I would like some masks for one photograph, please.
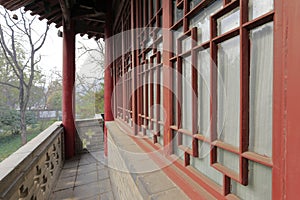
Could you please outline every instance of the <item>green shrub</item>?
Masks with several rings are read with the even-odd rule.
[[[16,110],[2,109],[1,108],[0,117],[0,128],[2,132],[9,132],[13,134],[14,135],[18,135],[20,132],[20,112]],[[27,125],[33,125],[37,123],[37,118],[34,113],[35,112],[27,111],[26,116],[26,121]]]

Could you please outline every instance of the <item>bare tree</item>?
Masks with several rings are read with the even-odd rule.
[[[79,44],[77,50],[77,64],[81,63],[83,66],[77,66],[81,69],[76,74],[76,111],[78,111],[78,117],[82,118],[93,117],[101,108],[100,101],[102,101],[100,93],[103,89],[104,75],[104,65],[105,45],[103,40],[99,40],[93,41],[84,38],[80,38],[78,42]]]
[[[87,65],[92,67],[89,68],[90,73],[92,76],[86,78],[100,79],[98,80],[103,79],[104,75],[104,68],[105,48],[105,44],[103,40],[102,39],[98,40],[95,40],[95,42],[93,46],[89,45],[86,43],[91,39],[87,39],[83,38],[77,43],[79,43],[77,61],[85,59],[84,65],[87,66]]]
[[[0,44],[6,61],[8,66],[11,67],[13,76],[17,77],[18,81],[17,84],[6,82],[0,82],[0,84],[6,85],[14,88],[18,90],[19,96],[20,124],[22,143],[23,144],[27,143],[26,126],[26,112],[30,98],[31,92],[35,77],[36,67],[41,60],[41,56],[36,53],[41,49],[45,42],[49,28],[50,27],[46,24],[44,29],[41,33],[40,29],[38,32],[34,30],[34,24],[38,19],[35,17],[31,18],[27,17],[25,12],[22,8],[17,15],[15,13],[12,17],[7,10],[1,9],[0,17],[2,17],[1,21],[4,21],[4,25],[0,25]]]

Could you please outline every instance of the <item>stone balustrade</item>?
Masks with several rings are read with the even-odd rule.
[[[64,149],[63,145],[64,143],[63,128],[60,122],[56,122],[10,156],[0,163],[0,200],[27,200],[35,200],[48,199],[52,189],[54,187],[60,173],[64,160]]]
[[[76,154],[79,154],[86,151],[92,152],[95,151],[103,150],[103,144],[104,140],[103,133],[103,119],[99,118],[100,119],[96,118],[91,119],[86,119],[76,120],[76,135],[75,146]]]

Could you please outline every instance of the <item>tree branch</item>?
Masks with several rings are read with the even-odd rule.
[[[21,89],[17,86],[13,85],[9,83],[0,81],[1,86],[2,85],[4,85],[17,89]]]
[[[5,55],[6,59],[9,63],[13,69],[14,73],[16,74],[18,78],[20,78],[20,74],[18,72],[15,68],[14,65],[16,61],[16,60],[13,59],[13,55],[11,51],[9,49],[4,41],[5,41],[5,40],[2,27],[0,24],[0,43]],[[10,61],[13,60],[13,63]],[[9,55],[9,56],[7,55],[8,53]]]
[[[39,49],[40,51],[40,49],[44,44],[48,33],[49,27],[49,25],[46,25],[46,29],[43,35],[44,35],[43,39],[41,43],[35,50],[36,53]]]
[[[10,18],[9,17],[10,20],[18,30],[25,34],[27,33],[22,29],[20,28],[18,24],[20,21],[17,22],[17,23],[13,20]],[[8,11],[6,9],[5,11],[6,13],[4,17],[5,17],[6,19],[7,15],[9,15]]]

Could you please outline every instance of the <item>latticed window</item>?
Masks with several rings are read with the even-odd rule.
[[[180,98],[181,110],[174,119],[172,128],[175,139],[173,145],[174,153],[185,161],[185,165],[191,165],[200,171],[227,195],[235,195],[241,198],[254,199],[271,199],[272,193],[272,134],[273,68],[273,1],[246,0],[242,1],[183,1],[173,1],[173,26],[173,56],[170,60],[173,64],[173,68],[180,75],[181,81],[174,73],[172,82],[176,83],[173,103],[177,103]],[[191,104],[193,97],[198,104]]]
[[[117,90],[115,102],[115,115],[132,127],[135,133],[145,136],[154,143],[163,147],[168,146],[166,137],[172,138],[171,146],[172,154],[183,160],[185,166],[191,166],[198,171],[210,187],[228,197],[238,197],[244,199],[272,199],[272,171],[273,81],[273,36],[274,0],[169,0],[169,10],[173,13],[164,13],[163,1],[157,0],[146,1],[138,0],[133,7],[127,6],[128,12],[121,13],[122,21],[114,25],[119,32],[137,28],[127,36],[120,33],[120,41],[115,43],[115,52],[117,56],[114,62],[114,78]],[[166,87],[171,90],[173,95],[169,103],[172,111],[167,117],[163,109]],[[129,10],[133,11],[138,17],[128,17]],[[162,32],[162,27],[171,32],[169,35]],[[165,124],[166,117],[171,119],[170,124]],[[170,80],[169,85],[165,85],[165,80]],[[120,51],[119,44],[123,44]],[[134,50],[132,44],[136,45]]]
[[[132,117],[132,90],[133,92],[132,78],[133,74],[132,57],[131,50],[132,52],[132,36],[130,31],[131,29],[131,17],[130,12],[131,4],[126,4],[123,13],[122,20],[118,21],[115,28],[115,33],[114,31],[115,36],[113,40],[114,44],[114,53],[113,57],[115,58],[114,63],[114,78],[115,90],[114,105],[115,105],[114,109],[114,113],[117,118],[123,120],[131,126],[133,126]]]
[[[138,52],[137,56],[139,61],[138,66],[138,78],[139,84],[138,97],[141,109],[138,109],[138,114],[139,134],[148,136],[155,143],[163,144],[164,122],[163,123],[164,117],[163,109],[160,108],[163,103],[163,67],[161,58],[162,50],[162,42],[163,42],[161,29],[162,23],[162,15],[161,0],[153,0],[149,1],[139,1],[140,16],[138,22],[140,29],[137,30],[138,34]]]

